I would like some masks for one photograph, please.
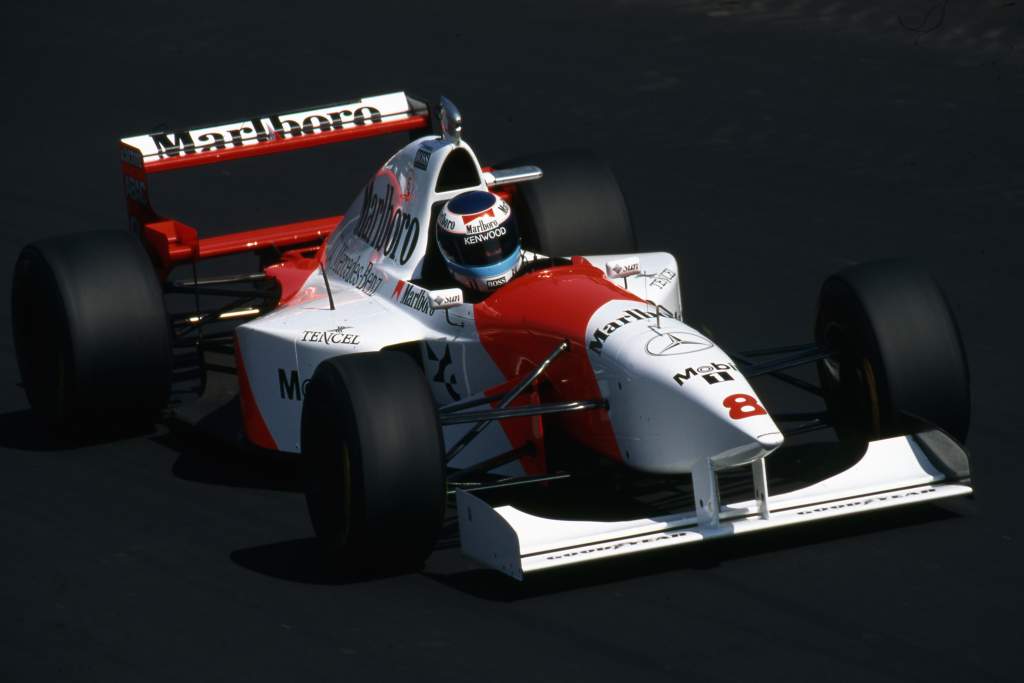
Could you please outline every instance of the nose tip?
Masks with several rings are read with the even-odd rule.
[[[760,446],[769,451],[773,450],[782,445],[784,438],[781,432],[776,431],[759,435],[755,437]]]
[[[740,432],[736,435],[741,439],[741,443],[728,450],[721,452],[712,458],[717,468],[729,467],[747,464],[755,460],[766,456],[776,449],[783,443],[784,437],[779,431],[774,431],[756,435],[745,432]]]

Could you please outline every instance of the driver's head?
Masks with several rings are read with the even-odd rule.
[[[452,276],[463,286],[484,292],[493,290],[507,283],[519,269],[522,256],[518,229],[509,205],[495,194],[484,191],[468,191],[457,196],[447,202],[439,214],[436,229],[436,238],[439,249]]]

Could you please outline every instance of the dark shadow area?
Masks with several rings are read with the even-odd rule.
[[[178,457],[172,468],[173,474],[183,480],[224,486],[278,491],[299,492],[303,490],[299,476],[297,461],[294,455],[243,447],[242,445],[232,445],[192,430],[170,432],[153,438],[155,442],[178,453]]]
[[[343,585],[375,580],[383,577],[345,574],[331,567],[324,556],[315,537],[296,539],[236,550],[230,554],[231,561],[246,569],[273,578],[302,583],[320,585]]]
[[[98,432],[89,434],[56,432],[44,421],[29,409],[0,414],[0,448],[39,452],[66,451],[108,444],[117,441],[150,435],[154,430],[153,425],[110,425]]]
[[[397,574],[377,573],[356,574],[344,571],[326,557],[315,537],[310,537],[279,542],[235,550],[230,555],[232,561],[245,569],[275,578],[294,582],[321,585],[342,585],[374,581],[387,578]],[[434,553],[459,548],[459,542],[457,519],[454,507],[450,506],[447,512],[445,522],[434,548]]]
[[[879,511],[870,514],[826,520],[813,525],[786,527],[767,532],[714,540],[709,542],[551,569],[527,576],[525,581],[519,582],[495,570],[479,569],[451,574],[430,573],[426,575],[443,585],[483,599],[500,602],[510,602],[578,589],[684,570],[699,571],[712,569],[725,562],[827,542],[921,525],[956,518],[958,514],[934,505]]]

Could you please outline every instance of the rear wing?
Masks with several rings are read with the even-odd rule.
[[[148,178],[150,174],[245,158],[272,154],[361,138],[408,131],[430,131],[432,124],[428,105],[400,91],[296,112],[256,116],[245,120],[196,128],[177,128],[124,138],[120,142],[121,166],[130,230],[139,233],[158,267],[165,275],[175,264],[217,256],[272,247],[280,249],[322,241],[338,223],[341,217],[335,216],[199,240],[195,228],[159,216],[151,205]]]

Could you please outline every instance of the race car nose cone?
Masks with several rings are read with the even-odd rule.
[[[756,439],[763,449],[770,451],[774,450],[782,445],[784,438],[781,432],[773,432],[769,433],[763,434],[757,436]]]
[[[740,443],[731,448],[724,450],[711,458],[717,467],[729,467],[747,464],[755,460],[766,456],[778,448],[784,441],[783,435],[777,430],[758,433],[753,433],[742,430],[736,430],[733,434],[739,438]],[[762,427],[771,427],[775,425],[762,425]]]

